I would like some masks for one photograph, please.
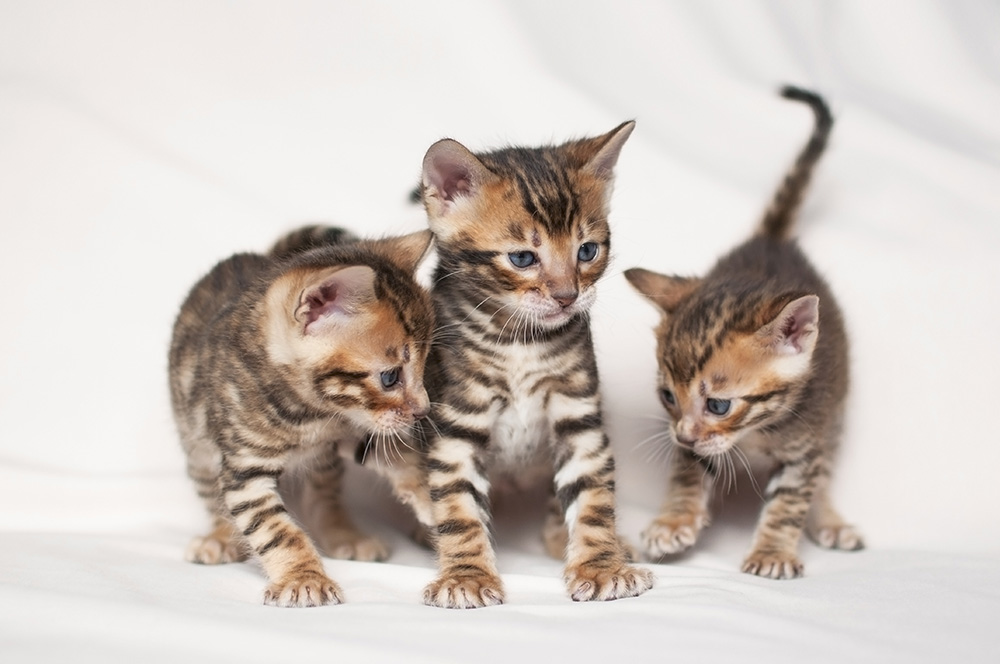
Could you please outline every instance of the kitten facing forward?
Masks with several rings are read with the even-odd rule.
[[[721,259],[702,279],[668,276],[637,268],[626,271],[627,280],[659,309],[663,317],[656,331],[660,400],[666,409],[677,448],[671,460],[669,493],[659,515],[643,534],[644,551],[654,559],[692,547],[701,529],[709,523],[709,498],[713,483],[726,470],[733,472],[731,455],[763,455],[774,467],[750,551],[741,567],[744,572],[777,579],[800,577],[804,568],[796,552],[803,529],[823,547],[853,550],[862,548],[862,539],[832,508],[827,489],[833,459],[838,443],[848,381],[848,345],[840,310],[827,285],[790,237],[795,215],[814,167],[825,149],[833,118],[821,96],[787,86],[781,95],[810,105],[816,120],[813,133],[776,194],[755,235]]]
[[[215,520],[211,533],[193,540],[186,555],[190,561],[209,564],[231,562],[252,556],[260,562],[269,582],[263,601],[278,606],[313,606],[342,602],[342,591],[325,573],[318,551],[334,557],[374,560],[386,557],[384,545],[356,529],[340,503],[341,454],[382,458],[375,467],[389,476],[401,498],[412,501],[422,486],[418,463],[389,463],[400,454],[393,441],[429,412],[429,403],[423,385],[423,370],[434,318],[429,296],[412,277],[432,238],[427,231],[397,238],[358,241],[340,229],[308,227],[284,236],[267,255],[241,253],[219,263],[193,288],[177,316],[169,356],[169,374],[173,411],[187,459],[188,472]],[[291,516],[279,488],[280,479],[283,494],[290,484],[299,487],[303,518],[312,523],[315,544]],[[391,445],[392,452],[377,447]]]
[[[438,324],[427,373],[434,429],[424,448],[424,461],[432,504],[439,575],[423,593],[426,604],[450,608],[470,608],[503,603],[504,593],[489,533],[491,489],[499,485],[522,486],[538,471],[554,487],[555,507],[545,533],[549,552],[565,558],[565,582],[573,600],[606,600],[638,595],[652,586],[651,572],[631,566],[615,531],[614,458],[603,426],[597,370],[587,314],[608,261],[610,235],[607,217],[614,167],[634,124],[628,122],[601,136],[543,148],[514,147],[476,155],[449,138],[433,144],[424,158],[422,194],[439,256],[432,292]]]

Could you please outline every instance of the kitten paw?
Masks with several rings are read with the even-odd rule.
[[[611,570],[578,567],[567,571],[566,575],[568,592],[574,601],[605,601],[638,596],[652,587],[654,577],[650,570],[624,565],[617,569]]]
[[[678,515],[663,515],[657,518],[642,534],[642,546],[648,557],[656,561],[666,555],[679,553],[691,547],[696,542],[701,529],[708,525],[708,519],[706,515],[701,513]]]
[[[316,544],[320,551],[328,557],[336,559],[361,561],[368,562],[383,561],[388,558],[389,550],[381,540],[357,530],[344,528],[329,529],[317,538]]]
[[[316,572],[307,572],[285,581],[271,584],[264,592],[264,604],[273,606],[286,607],[313,607],[331,604],[339,604],[343,602],[342,592],[338,585],[323,574]]]
[[[425,604],[442,608],[478,608],[488,606],[501,605],[504,601],[504,593],[501,580],[497,577],[483,574],[478,576],[446,577],[440,577],[425,588],[423,598]]]
[[[774,579],[793,579],[803,576],[804,570],[804,564],[793,554],[771,553],[751,553],[745,560],[740,571],[762,577]]]
[[[231,539],[217,536],[214,534],[203,537],[194,537],[185,552],[185,560],[192,563],[212,565],[243,561],[247,559],[247,554],[239,544]]]
[[[835,549],[849,551],[856,551],[864,548],[864,543],[862,538],[856,529],[849,525],[839,525],[841,526],[822,527],[815,531],[810,533],[813,540],[820,546],[830,549]]]

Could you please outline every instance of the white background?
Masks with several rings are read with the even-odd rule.
[[[586,660],[625,651],[652,656],[793,656],[864,659],[981,658],[1000,644],[987,617],[1000,610],[1000,448],[996,431],[1000,254],[1000,4],[984,1],[540,2],[0,2],[0,544],[0,641],[22,660],[80,655],[250,660],[282,652],[360,654],[366,659],[503,660],[535,653]],[[557,563],[540,556],[534,508],[521,504],[498,520],[498,547],[510,597],[505,607],[461,614],[422,607],[419,590],[434,575],[433,559],[397,531],[406,520],[367,475],[352,479],[352,499],[367,526],[392,541],[397,554],[387,565],[327,562],[349,598],[345,606],[283,612],[258,606],[264,580],[250,564],[208,570],[179,562],[184,544],[207,523],[184,472],[166,395],[166,352],[172,320],[188,288],[216,261],[236,251],[264,249],[278,234],[302,222],[331,221],[372,236],[422,229],[422,211],[406,202],[428,145],[446,135],[477,151],[509,144],[531,145],[602,133],[629,118],[638,123],[620,158],[611,220],[614,257],[593,315],[607,419],[617,454],[622,531],[634,541],[663,495],[663,452],[647,440],[661,428],[654,390],[653,311],[620,277],[631,266],[695,275],[747,235],[811,127],[809,111],[774,94],[787,81],[825,94],[837,117],[831,144],[800,217],[800,241],[837,292],[852,336],[853,383],[844,445],[834,487],[838,505],[865,532],[869,551],[846,555],[802,545],[808,578],[788,583],[758,581],[735,571],[749,541],[758,500],[745,480],[692,554],[653,568],[660,581],[644,598],[601,605],[575,605],[563,595]]]

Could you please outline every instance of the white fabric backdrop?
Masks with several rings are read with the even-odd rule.
[[[981,1],[535,2],[47,2],[0,2],[0,441],[0,649],[5,661],[92,659],[259,661],[279,656],[360,656],[365,661],[501,661],[540,654],[588,661],[617,656],[711,660],[738,655],[758,659],[986,661],[1000,645],[993,626],[1000,604],[999,448],[991,414],[1000,397],[995,331],[1000,323],[1000,4]],[[498,523],[499,562],[510,590],[505,607],[463,613],[424,608],[418,597],[434,572],[433,558],[398,534],[407,518],[366,475],[352,478],[352,498],[367,527],[391,540],[397,555],[386,565],[328,561],[328,570],[346,588],[347,605],[283,612],[258,605],[264,581],[252,564],[205,569],[181,562],[183,546],[207,521],[186,478],[168,407],[165,364],[172,318],[189,286],[217,260],[239,250],[262,250],[276,235],[304,221],[333,221],[374,236],[423,228],[422,212],[405,201],[428,145],[448,135],[475,149],[556,141],[603,132],[632,117],[638,126],[621,157],[612,215],[614,259],[593,317],[609,429],[618,454],[622,530],[633,539],[655,512],[664,490],[662,454],[644,441],[657,431],[651,310],[619,274],[630,266],[696,274],[747,234],[810,127],[809,113],[773,93],[785,81],[825,93],[838,116],[833,139],[801,216],[801,242],[837,291],[852,334],[854,382],[835,495],[842,510],[867,535],[868,551],[845,555],[802,545],[808,577],[791,583],[760,580],[736,572],[756,516],[757,498],[745,480],[692,554],[654,568],[658,585],[640,599],[581,606],[564,597],[558,563],[541,556],[534,506],[510,505]]]

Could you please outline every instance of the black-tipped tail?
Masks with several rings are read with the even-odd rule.
[[[338,227],[319,225],[307,225],[294,230],[279,238],[267,253],[272,259],[281,260],[314,248],[357,241],[357,237],[347,230]]]
[[[815,166],[825,150],[833,123],[833,117],[824,99],[816,93],[792,86],[783,86],[780,91],[783,97],[808,104],[816,117],[813,132],[777,191],[761,222],[759,233],[777,240],[784,240],[790,235],[796,213],[801,203]]]

